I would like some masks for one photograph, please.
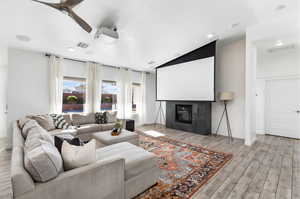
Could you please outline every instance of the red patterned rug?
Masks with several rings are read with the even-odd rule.
[[[140,134],[140,146],[149,151],[159,156],[158,166],[161,168],[161,174],[157,184],[135,198],[136,199],[156,199],[160,198],[167,199],[188,199],[204,184],[225,165],[228,161],[232,159],[232,155],[225,153],[213,151],[202,147],[188,144],[164,137],[160,137],[156,138]]]

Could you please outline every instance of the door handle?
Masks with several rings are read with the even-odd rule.
[[[300,110],[297,110],[296,113],[299,114],[300,114]]]

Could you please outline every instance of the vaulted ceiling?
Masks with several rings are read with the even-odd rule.
[[[54,9],[35,3],[30,0],[1,0],[0,5],[0,22],[1,26],[0,41],[12,47],[51,53],[71,58],[94,61],[109,65],[129,67],[141,70],[148,70],[197,48],[215,38],[208,38],[207,34],[213,34],[220,39],[226,39],[239,36],[245,32],[246,28],[263,20],[298,11],[298,0],[190,0],[85,0],[73,10],[93,27],[93,31],[89,34],[82,29],[69,17]],[[100,40],[93,40],[97,27],[103,24],[113,24],[117,25],[120,39],[113,43],[107,44]],[[30,38],[30,42],[23,42],[17,39],[15,35],[24,35]],[[88,49],[82,49],[75,46],[80,42],[89,43]],[[74,52],[67,51],[70,47],[75,48]],[[54,0],[44,0],[48,2],[59,2]]]

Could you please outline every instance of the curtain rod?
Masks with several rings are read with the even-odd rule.
[[[63,59],[72,61],[77,62],[83,63],[90,62],[97,64],[99,64],[101,63],[99,63],[92,61],[86,61],[75,59],[67,58],[63,58]],[[108,65],[101,64],[102,66],[108,67],[110,68],[114,68],[119,69],[122,67],[119,67]],[[135,70],[130,69],[131,70],[134,72],[140,72],[138,73],[146,72],[146,74],[150,74],[150,72]],[[45,53],[46,58],[47,57],[50,57],[52,55],[57,57],[58,59],[59,57],[59,56],[47,53]],[[125,68],[123,69],[127,69],[127,71],[130,68]]]

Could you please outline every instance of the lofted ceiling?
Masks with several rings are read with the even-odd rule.
[[[0,41],[12,47],[51,53],[70,58],[94,61],[109,65],[133,68],[139,70],[149,70],[203,45],[214,39],[218,38],[223,40],[239,36],[245,32],[246,28],[263,20],[298,11],[298,0],[228,0],[224,1],[216,0],[132,0],[86,0],[74,8],[75,12],[92,26],[93,30],[90,34],[81,29],[72,19],[57,10],[35,3],[30,0],[2,0],[0,8],[0,22],[1,26]],[[120,39],[113,43],[108,44],[100,40],[93,40],[97,27],[103,24],[111,25],[112,23],[116,25],[119,33]],[[24,35],[30,38],[29,42],[19,41],[15,35]],[[88,49],[82,49],[75,46],[80,42],[89,43]],[[208,39],[207,35],[213,33],[216,37]],[[70,47],[75,48],[74,52],[68,51]],[[48,2],[59,2],[54,0],[44,0]],[[280,10],[280,6],[286,7]]]

